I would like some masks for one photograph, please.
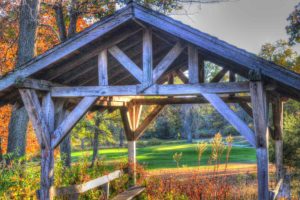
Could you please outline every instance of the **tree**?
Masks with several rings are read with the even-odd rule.
[[[19,27],[18,50],[17,55],[16,68],[20,67],[24,63],[31,59],[35,54],[35,42],[36,38],[38,17],[40,0],[21,0],[19,23]],[[18,103],[16,103],[13,108],[9,126],[8,146],[7,151],[13,153],[17,156],[21,156],[25,154],[26,142],[26,135],[28,120],[28,116],[26,111],[24,107]]]
[[[289,15],[287,19],[289,23],[287,27],[286,25],[286,31],[289,36],[289,42],[292,46],[293,45],[300,42],[300,3],[298,3],[295,7],[291,14]]]
[[[99,142],[100,144],[111,143],[115,143],[115,141],[112,132],[109,127],[111,122],[120,122],[120,118],[118,118],[118,116],[116,112],[111,114],[107,112],[95,112],[89,114],[77,124],[74,131],[77,132],[82,133],[84,134],[86,138],[87,136],[91,138],[91,143],[93,147],[93,153],[92,157],[91,166],[93,166],[98,156]]]
[[[283,158],[284,164],[293,167],[300,167],[300,153],[299,155],[300,150],[299,145],[300,147],[300,103],[296,101],[292,100],[288,100],[284,105],[284,114],[283,137]],[[293,51],[286,41],[280,40],[273,44],[269,43],[263,45],[261,51],[259,55],[266,59],[273,61],[276,63],[296,72],[300,73],[299,62],[300,57],[297,52]],[[273,161],[275,158],[274,150],[273,148],[273,144],[271,143],[270,153],[270,157]]]

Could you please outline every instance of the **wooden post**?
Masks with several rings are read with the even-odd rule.
[[[273,117],[274,131],[273,133],[275,142],[275,151],[276,171],[276,180],[278,181],[282,178],[284,178],[283,165],[283,142],[282,138],[283,132],[282,134],[283,128],[283,104],[279,96],[278,96],[274,98],[274,100],[272,106]]]
[[[54,152],[52,148],[47,149],[42,146],[41,155],[41,187],[39,195],[41,200],[46,200],[51,199],[53,198],[50,193],[50,189],[53,184],[54,178],[53,180],[54,174]],[[54,104],[51,97],[50,93],[48,93],[43,99],[42,105],[42,109],[45,120],[48,126],[48,129],[50,134],[48,144],[50,147],[51,141],[51,134],[53,133],[54,129]]]
[[[136,141],[134,140],[130,141],[128,141],[128,157],[129,171],[132,175],[132,179],[133,185],[136,185]]]
[[[188,66],[189,78],[189,82],[190,84],[194,84],[199,83],[199,66],[198,51],[196,47],[192,45],[189,45],[188,48]]]
[[[250,87],[251,99],[252,103],[253,113],[253,117],[254,127],[256,139],[256,146],[257,166],[258,188],[258,200],[269,200],[269,191],[268,184],[269,180],[268,159],[268,130],[267,107],[266,94],[261,78],[260,73],[255,71],[250,73],[250,80],[251,78]]]
[[[153,82],[153,56],[152,37],[152,31],[150,28],[146,28],[144,31],[143,36],[143,82],[142,84],[144,88],[149,87]]]

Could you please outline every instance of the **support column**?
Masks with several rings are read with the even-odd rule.
[[[41,187],[39,195],[41,200],[44,200],[53,199],[50,192],[51,186],[53,185],[54,179],[54,150],[51,148],[47,149],[42,144],[41,157]],[[45,120],[48,126],[48,128],[50,135],[50,139],[48,142],[50,147],[51,141],[51,134],[53,133],[54,129],[54,104],[51,97],[50,93],[48,93],[43,99],[42,105],[42,109]]]
[[[254,127],[256,139],[256,148],[257,166],[258,188],[258,200],[269,200],[269,191],[268,184],[269,180],[268,159],[268,129],[267,108],[266,93],[264,89],[260,74],[260,73],[255,71],[250,74],[251,83],[250,81],[250,89],[251,97],[253,112],[253,117]]]
[[[272,106],[273,118],[274,130],[275,150],[276,171],[276,178],[277,182],[284,176],[283,167],[283,142],[282,138],[283,132],[283,104],[279,96],[277,96],[276,98],[275,96]]]
[[[136,185],[136,141],[128,141],[128,159],[129,169],[129,173],[132,174],[132,181],[133,185]]]

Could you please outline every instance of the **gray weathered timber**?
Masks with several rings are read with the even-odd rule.
[[[155,83],[163,74],[170,66],[181,53],[184,50],[185,46],[183,43],[184,42],[178,41],[174,46],[160,62],[158,63],[153,72],[153,82]]]
[[[44,117],[40,103],[37,95],[35,91],[31,89],[19,89],[20,95],[21,93],[22,100],[26,109],[28,113],[28,115],[31,121],[38,140],[42,148],[47,147],[45,148],[50,149],[49,140],[50,142],[50,134],[49,132],[47,123]]]
[[[198,52],[197,47],[194,46],[190,44],[188,46],[188,65],[189,79],[189,83],[191,84],[195,84],[199,83],[199,65]]]
[[[150,28],[146,28],[143,33],[143,80],[142,84],[143,84],[145,88],[151,85],[153,82],[152,78],[153,74],[153,56],[152,37],[152,31]]]
[[[126,39],[140,31],[140,29],[134,30],[130,29],[126,29],[126,30],[121,33],[123,34],[114,35],[110,38],[106,40],[90,52],[87,53],[80,56],[78,56],[78,59],[69,61],[60,68],[51,69],[47,75],[47,78],[51,80],[61,76],[62,74],[69,73],[72,77],[72,73],[69,71],[75,68],[76,69],[80,69],[80,74],[82,70],[80,66],[82,66],[86,70],[86,65],[82,65],[87,61],[98,55],[101,51],[115,45],[120,42]],[[68,78],[64,78],[65,80]]]
[[[283,103],[278,95],[277,97],[275,97],[273,102],[272,105],[273,119],[274,129],[273,136],[274,134],[275,146],[275,153],[276,171],[276,180],[278,181],[283,178],[284,178],[283,163],[283,142],[282,138],[283,134]]]
[[[109,86],[92,86],[70,87],[53,87],[51,90],[51,95],[54,97],[72,97],[95,96],[134,96],[138,95],[151,96],[169,96],[192,95],[196,95],[200,93],[215,93],[219,94],[234,93],[244,93],[249,92],[249,82],[236,82],[234,83],[213,83],[193,84],[165,85],[159,85],[155,84],[151,86],[146,89],[141,93],[139,92],[142,86],[140,85]],[[272,87],[269,88],[272,89]]]
[[[53,196],[61,196],[66,195],[79,194],[84,193],[92,189],[96,188],[105,184],[109,183],[109,182],[121,177],[123,173],[123,172],[119,170],[109,173],[109,174],[92,180],[82,184],[69,186],[60,188],[54,187],[51,188],[51,192]]]
[[[39,191],[39,193],[40,199],[44,200],[49,199],[53,199],[53,198],[50,193],[50,189],[53,184],[54,180],[54,153],[53,149],[42,148],[41,151],[41,187]],[[43,97],[42,106],[42,111],[46,122],[48,127],[48,133],[51,134],[53,133],[55,124],[55,112],[54,103],[49,92]],[[51,143],[51,136],[50,134],[47,142],[49,147],[50,147]]]
[[[73,127],[88,110],[94,103],[97,99],[97,97],[84,97],[80,102],[71,112],[65,119],[56,129],[54,132],[53,137],[54,137],[52,141],[51,142],[51,147],[54,148],[58,146],[59,144],[69,132]]]
[[[1,79],[0,84],[0,90],[3,90],[13,85],[17,77],[27,77],[41,70],[51,64],[63,58],[96,39],[105,34],[109,32],[120,25],[130,20],[132,16],[132,9],[126,8],[116,12],[113,17],[107,18],[94,25],[90,27],[80,34],[78,34],[67,41],[61,44],[41,55],[37,57],[31,61],[20,67],[20,69],[16,70],[12,73],[10,73]]]
[[[129,140],[128,142],[127,140],[128,148],[128,156],[129,172],[131,176],[132,180],[132,183],[133,181],[132,185],[136,185],[136,161],[137,163],[136,158],[136,141],[134,140]]]
[[[142,135],[151,123],[152,122],[154,121],[159,114],[160,113],[161,113],[164,107],[164,106],[159,105],[155,107],[141,123],[136,129],[134,132],[134,140],[138,140]]]
[[[108,66],[107,49],[103,50],[102,50],[98,56],[98,73],[99,85],[106,86],[104,85],[108,85],[108,74],[107,70]]]
[[[32,89],[44,91],[50,91],[50,88],[56,86],[63,86],[63,85],[51,82],[52,81],[40,80],[28,78],[24,78],[20,77],[16,79],[15,86],[19,88],[28,89]]]
[[[269,189],[268,187],[269,177],[268,160],[269,162],[268,153],[268,126],[267,115],[266,92],[264,88],[263,83],[259,81],[251,82],[250,85],[251,97],[253,114],[254,130],[255,130],[256,142],[257,169],[258,185],[258,200],[264,200],[269,199]]]
[[[189,80],[188,79],[185,75],[181,70],[177,70],[175,73],[178,77],[184,84],[188,84]]]
[[[142,80],[143,74],[143,73],[141,69],[126,55],[123,51],[116,46],[114,46],[108,49],[108,50],[111,55],[119,61],[121,65],[127,69],[129,73],[131,73],[138,81],[142,83],[143,79]]]
[[[255,147],[255,136],[253,132],[244,121],[239,118],[229,107],[226,103],[222,101],[222,100],[218,95],[214,94],[201,93],[212,105],[234,128],[242,135],[243,135],[250,144],[254,147]]]
[[[269,62],[255,55],[233,46],[227,43],[209,35],[198,30],[194,29],[171,18],[167,16],[154,11],[148,9],[140,5],[134,4],[134,16],[139,20],[143,22],[148,23],[155,27],[179,38],[189,42],[197,46],[204,51],[203,54],[206,52],[212,53],[218,57],[230,62],[238,67],[240,66],[247,71],[255,69],[260,69],[263,75],[280,82],[290,87],[296,89],[299,93],[300,89],[300,78],[297,74],[283,68],[271,62]]]
[[[130,118],[131,125],[133,132],[138,127],[141,115],[142,107],[141,105],[133,104],[128,107],[128,110]]]
[[[128,141],[132,141],[134,139],[133,135],[134,136],[132,129],[132,125],[130,117],[130,114],[127,107],[123,108],[121,108],[120,111],[122,121],[126,137]]]
[[[216,74],[212,79],[210,82],[212,83],[219,82],[220,82],[220,81],[228,71],[228,69],[224,68]]]
[[[251,106],[248,106],[250,105],[246,102],[239,102],[239,104],[246,113],[251,117],[253,117],[253,114]]]
[[[138,196],[139,195],[145,190],[145,187],[140,186],[136,186],[136,187],[129,188],[129,189],[113,198],[112,200],[131,200]]]

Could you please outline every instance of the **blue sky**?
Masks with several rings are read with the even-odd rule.
[[[285,31],[285,26],[288,24],[286,19],[295,6],[300,1],[292,0],[234,0],[230,2],[206,4],[197,5],[199,4],[185,5],[184,7],[184,11],[180,11],[174,15],[172,17],[209,34],[213,35],[234,45],[254,53],[258,53],[262,44],[269,42],[274,42],[279,39],[287,39],[287,35]],[[191,13],[188,15],[185,13]]]

